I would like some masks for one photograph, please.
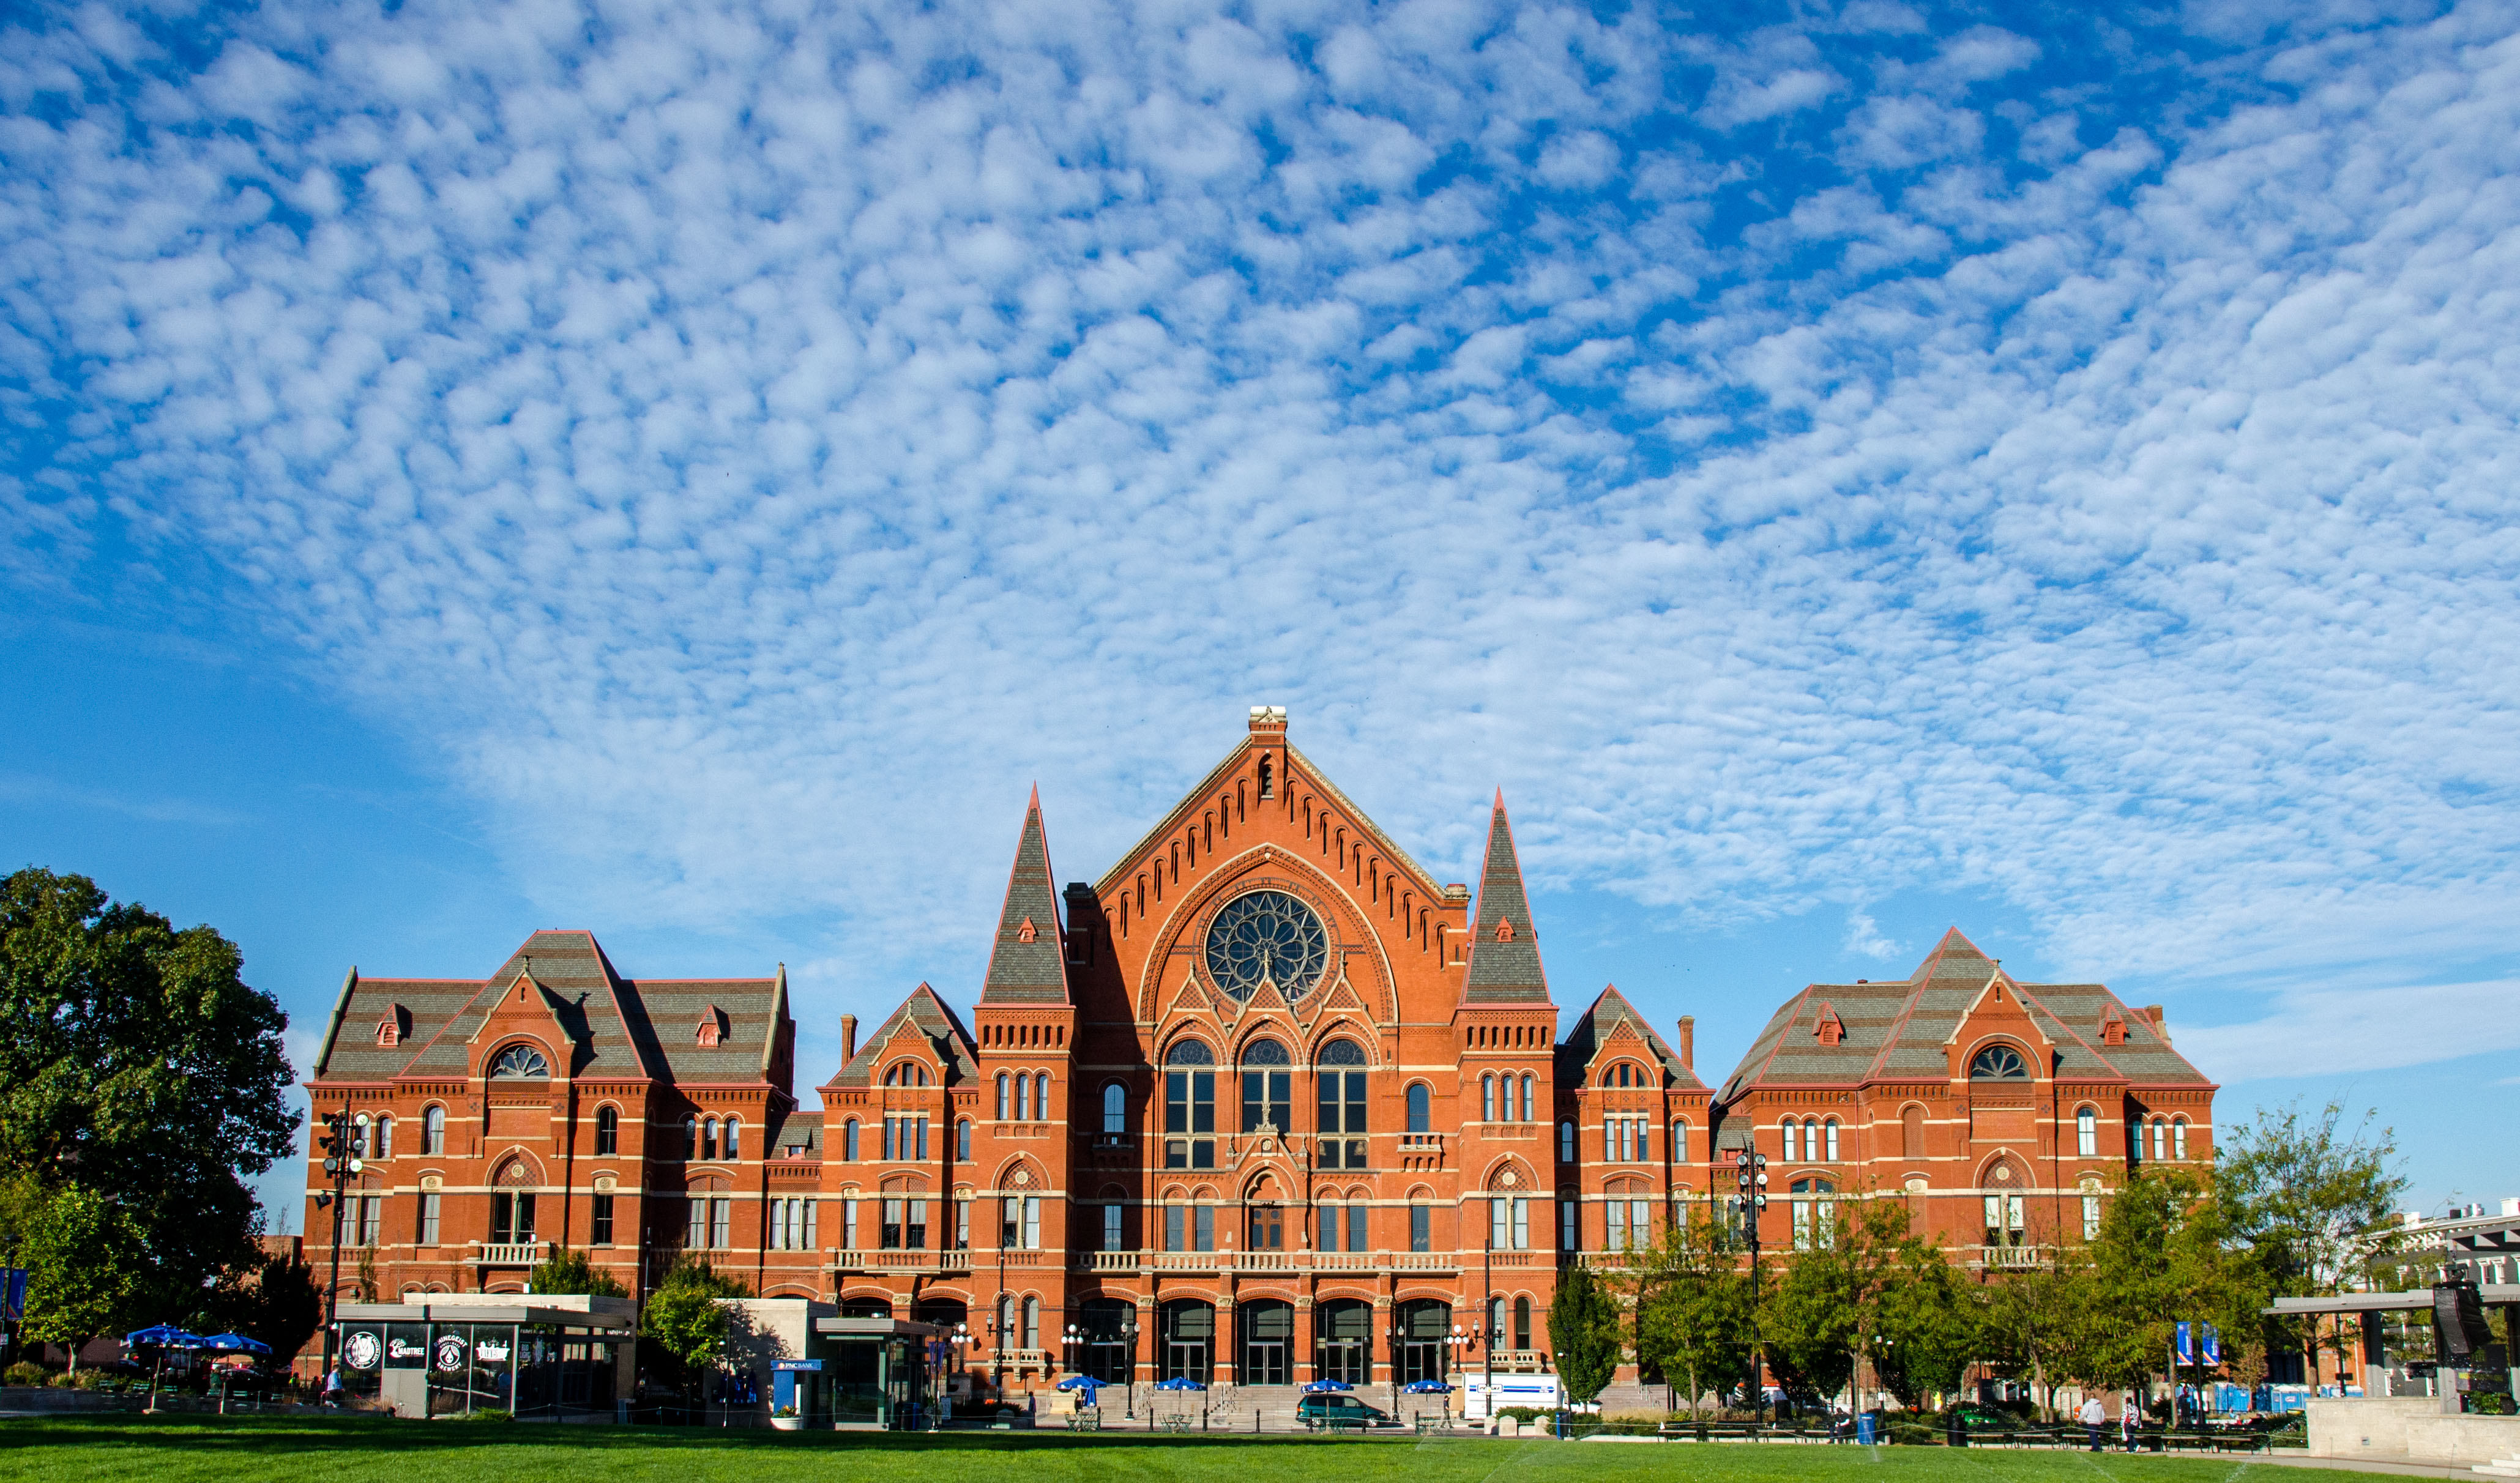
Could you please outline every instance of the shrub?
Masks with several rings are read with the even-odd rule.
[[[47,1372],[41,1366],[31,1362],[22,1360],[9,1366],[5,1371],[0,1373],[0,1380],[11,1386],[43,1386],[47,1379]]]
[[[473,1411],[467,1419],[479,1422],[505,1422],[513,1419],[513,1415],[509,1410],[494,1408],[488,1408]]]
[[[108,1387],[112,1381],[112,1377],[108,1371],[97,1368],[91,1368],[77,1372],[73,1380],[75,1387],[81,1390],[98,1390]]]
[[[77,1382],[76,1376],[67,1371],[49,1374],[44,1382],[48,1386],[54,1388],[73,1388]]]

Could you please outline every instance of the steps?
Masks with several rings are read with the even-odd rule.
[[[2496,1477],[2520,1479],[2520,1454],[2510,1457],[2498,1458],[2487,1463],[2473,1464],[2472,1470],[2479,1474]]]

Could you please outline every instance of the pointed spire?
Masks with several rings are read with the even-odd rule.
[[[1471,941],[1463,1003],[1479,1004],[1550,1001],[1509,823],[1500,787],[1495,799],[1487,850],[1470,931]]]
[[[1032,790],[1012,872],[981,1000],[985,1004],[1063,1004],[1071,1002],[1064,969],[1063,933],[1059,928],[1058,898],[1050,862],[1036,784]]]

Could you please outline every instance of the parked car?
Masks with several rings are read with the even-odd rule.
[[[1323,1393],[1302,1396],[1297,1415],[1299,1422],[1340,1422],[1370,1425],[1387,1424],[1392,1420],[1388,1414],[1348,1394]]]
[[[2010,1413],[1971,1404],[1963,1404],[1953,1408],[1944,1414],[1946,1420],[1955,1413],[1969,1431],[2001,1431],[2021,1429],[2025,1424],[2022,1418]]]

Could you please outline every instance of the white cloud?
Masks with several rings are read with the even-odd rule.
[[[1789,32],[1719,43],[1556,11],[1401,6],[1302,47],[1261,19],[900,9],[778,20],[734,3],[669,9],[588,37],[558,11],[413,2],[396,11],[256,12],[192,87],[136,82],[84,31],[22,29],[0,43],[0,250],[11,264],[0,369],[9,416],[59,440],[0,482],[13,584],[93,559],[104,522],[216,560],[340,692],[404,728],[499,820],[502,860],[557,920],[711,922],[814,915],[832,921],[830,980],[968,979],[1027,782],[1042,781],[1061,870],[1089,876],[1227,743],[1245,703],[1288,703],[1299,742],[1448,876],[1465,875],[1488,786],[1508,786],[1531,872],[1732,922],[1926,886],[2002,891],[2052,935],[2052,955],[2101,976],[2306,972],[2404,952],[2501,952],[2514,878],[2513,592],[2520,67],[2504,4],[2239,60],[2200,129],[2127,121],[2097,150],[2041,133],[2052,169],[1998,170],[1967,94]],[[1923,178],[1892,193],[1796,154],[1640,137],[1673,58],[1697,58],[1716,128],[1775,118]],[[1960,81],[2036,64],[2029,39],[1967,33],[1938,51]],[[1600,196],[1533,205],[1516,160],[1545,182]]]
[[[2520,994],[2520,978],[2452,984],[2375,986],[2351,990],[2293,990],[2269,1016],[2249,1023],[2173,1030],[2179,1050],[2226,1084],[2408,1066],[2507,1051],[2520,1046],[2520,1026],[2514,1026],[2508,1008]]]

